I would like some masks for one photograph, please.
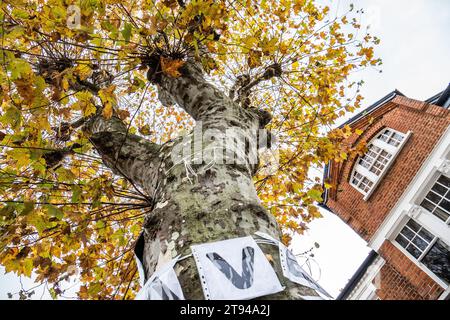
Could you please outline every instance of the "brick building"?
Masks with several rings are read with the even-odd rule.
[[[333,161],[325,169],[325,179],[334,186],[325,192],[322,206],[337,215],[364,239],[373,250],[342,291],[338,299],[449,299],[450,293],[450,86],[446,90],[425,101],[418,101],[407,97],[395,90],[345,123],[364,132],[359,136],[355,134],[348,139],[348,143],[353,144],[363,141],[367,143],[368,150],[364,156],[338,163]]]

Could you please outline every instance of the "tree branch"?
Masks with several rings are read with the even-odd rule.
[[[266,68],[265,72],[261,75],[252,80],[250,78],[248,75],[242,75],[237,78],[236,82],[233,86],[230,91],[230,98],[241,105],[241,106],[246,108],[250,107],[250,101],[249,97],[251,92],[251,89],[263,81],[268,80],[274,77],[280,77],[282,74],[281,64],[275,63]],[[234,97],[237,92],[237,98]]]
[[[81,118],[71,123],[64,123],[55,129],[58,138],[62,140],[70,140],[70,134],[73,129],[82,127],[82,130],[90,136],[89,139],[102,158],[103,163],[115,173],[123,176],[134,184],[135,183],[142,187],[149,194],[153,194],[154,185],[153,180],[156,176],[156,171],[159,161],[158,154],[160,146],[136,135],[129,134],[127,125],[114,114],[109,120],[102,116],[102,108],[98,106],[96,114],[88,117]],[[99,83],[92,83],[85,80],[83,81],[77,78],[76,82],[70,84],[72,90],[87,90],[97,96],[102,85]]]

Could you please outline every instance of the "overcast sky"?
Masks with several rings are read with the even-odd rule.
[[[365,8],[367,21],[371,22],[371,32],[381,38],[381,43],[376,52],[383,59],[382,74],[370,69],[357,74],[366,82],[361,92],[365,98],[364,106],[368,106],[396,88],[407,96],[416,99],[426,99],[444,89],[450,83],[450,43],[448,33],[450,29],[450,0],[359,0],[354,2],[355,6]],[[324,218],[315,221],[310,224],[310,230],[304,235],[293,240],[294,253],[298,253],[311,247],[314,242],[319,242],[320,248],[315,250],[313,266],[313,275],[330,294],[336,296],[370,251],[363,240],[335,216],[327,212],[323,212]],[[3,275],[4,269],[0,267],[0,298],[7,299],[7,292],[17,292],[20,288],[19,279],[12,275]],[[322,0],[334,8],[338,5],[344,11],[353,1]],[[32,287],[32,281],[23,278],[24,288]],[[39,293],[34,297],[39,299],[43,290],[39,288]],[[44,298],[50,296],[44,293]]]

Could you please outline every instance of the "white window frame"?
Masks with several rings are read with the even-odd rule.
[[[351,174],[349,182],[354,188],[364,195],[363,200],[366,201],[368,200],[381,181],[384,177],[400,152],[412,134],[412,131],[408,131],[407,133],[403,133],[388,127],[385,127],[377,133],[375,137],[370,141],[368,145],[374,145],[379,148],[386,151],[391,154],[391,158],[390,158],[381,172],[378,176],[360,164],[359,163],[361,157],[357,158]],[[378,137],[386,131],[384,130],[389,130],[395,133],[402,135],[403,139],[397,147],[379,139]],[[356,172],[373,182],[371,188],[366,192],[358,187],[360,186],[353,183],[353,178]]]
[[[420,268],[438,284],[445,289],[450,288],[450,285],[445,282],[435,274],[424,264],[421,261],[431,248],[435,244],[437,240],[441,240],[443,242],[447,245],[449,245],[446,240],[438,235],[432,230],[417,219],[412,217],[409,215],[404,215],[401,220],[401,221],[389,236],[388,238],[394,246],[398,249],[412,261]],[[414,220],[414,221],[420,225],[433,235],[433,238],[430,242],[427,247],[421,254],[418,259],[411,254],[400,244],[396,240],[396,238],[400,233],[410,219]]]
[[[450,216],[448,217],[446,221],[444,221],[431,212],[426,208],[421,206],[422,201],[424,200],[427,195],[431,190],[432,187],[436,184],[438,179],[442,176],[447,176],[445,177],[450,178],[449,174],[437,170],[433,175],[431,179],[426,184],[422,189],[420,193],[416,198],[415,200],[415,204],[428,213],[437,219],[438,223],[443,223],[447,225],[450,225]],[[437,192],[432,191],[435,193]]]

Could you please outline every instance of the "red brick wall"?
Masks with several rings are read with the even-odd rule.
[[[379,253],[385,258],[386,262],[380,271],[379,278],[379,287],[376,293],[379,298],[383,300],[435,300],[441,295],[444,289],[440,286],[423,271],[412,261],[391,243],[389,241],[385,241],[380,249]]]
[[[399,199],[418,171],[450,123],[450,111],[443,108],[407,98],[398,96],[391,101],[357,122],[351,125],[355,129],[364,130],[361,136],[354,135],[348,139],[348,143],[353,144],[363,141],[370,141],[383,127],[389,127],[404,133],[412,131],[411,136],[378,186],[367,201],[363,200],[363,195],[349,184],[349,179],[353,168],[354,158],[342,163],[332,163],[329,168],[331,183],[337,187],[330,190],[326,205],[363,238],[369,241]],[[411,260],[387,240],[380,249],[379,254],[385,259],[386,263],[381,270],[381,287],[378,291],[378,296],[382,299],[436,299],[444,290],[436,283]]]
[[[349,143],[355,143],[359,141],[370,141],[383,127],[389,127],[404,133],[410,130],[413,133],[376,189],[367,201],[363,201],[363,194],[350,185],[349,180],[354,161],[347,161],[342,164],[331,164],[331,170],[332,183],[337,187],[330,190],[327,204],[335,213],[355,230],[364,240],[369,241],[409,184],[445,130],[450,124],[450,111],[433,105],[403,97],[397,97],[372,114],[351,126],[365,131],[360,137],[355,135],[349,138]],[[367,120],[371,117],[375,117],[372,122]]]

